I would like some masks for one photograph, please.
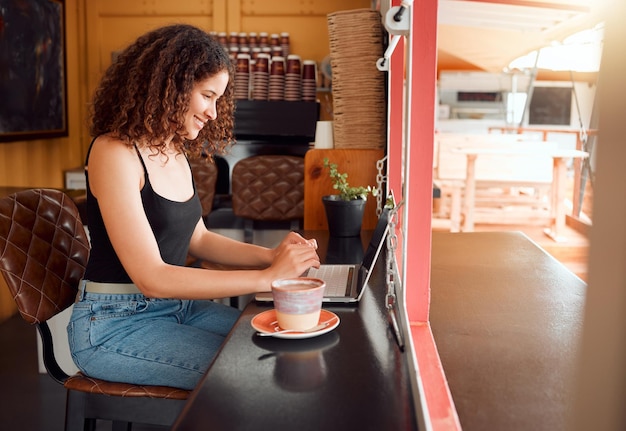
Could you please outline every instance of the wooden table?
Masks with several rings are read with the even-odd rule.
[[[574,395],[573,380],[577,358],[577,349],[582,330],[586,288],[585,283],[520,232],[485,232],[463,233],[433,232],[430,321],[433,334],[463,431],[545,431],[565,430],[570,397]]]
[[[545,230],[546,234],[556,241],[563,241],[561,233],[565,225],[566,210],[564,205],[567,183],[567,171],[566,160],[573,158],[586,158],[588,153],[578,150],[560,148],[556,145],[546,142],[528,143],[485,148],[478,147],[474,148],[467,147],[459,148],[458,152],[465,154],[467,159],[465,186],[465,195],[463,205],[464,221],[463,232],[472,232],[474,228],[475,197],[476,183],[476,159],[481,155],[492,155],[512,157],[521,156],[551,157],[553,161],[550,206],[550,226]]]

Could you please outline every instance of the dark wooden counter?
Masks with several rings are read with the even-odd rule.
[[[338,315],[342,321],[335,330],[315,338],[299,340],[287,340],[257,337],[250,323],[255,315],[270,308],[252,303],[247,306],[215,360],[194,392],[174,426],[174,430],[308,430],[412,430],[417,429],[407,365],[409,354],[399,349],[390,327],[385,306],[384,278],[381,269],[384,259],[379,259],[369,288],[358,306],[325,307]],[[322,254],[336,258],[341,254],[330,250],[334,244],[318,236]]]
[[[586,284],[523,234],[518,232],[447,233],[434,231],[432,245],[432,262],[430,322],[441,360],[463,430],[552,431],[565,429],[568,399],[572,394],[572,381],[579,338],[581,334]]]

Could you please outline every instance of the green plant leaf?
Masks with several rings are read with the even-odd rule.
[[[348,178],[348,174],[339,172],[338,167],[336,163],[331,163],[327,157],[323,161],[324,165],[323,166],[329,170],[329,175],[333,183],[333,189],[337,190],[341,199],[345,201],[348,201],[356,199],[361,199],[366,200],[369,194],[373,196],[377,196],[379,190],[375,187],[369,186],[360,186],[354,187],[349,185],[347,178]]]

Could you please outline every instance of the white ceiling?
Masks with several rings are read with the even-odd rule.
[[[449,69],[455,63],[468,63],[479,69],[491,72],[500,72],[514,59],[557,41],[561,41],[571,34],[590,28],[602,21],[604,0],[439,0],[438,33],[439,70]],[[445,66],[447,61],[451,66]]]

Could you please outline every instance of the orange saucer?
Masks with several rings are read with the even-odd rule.
[[[252,327],[259,332],[269,334],[276,338],[295,339],[312,338],[329,332],[336,328],[339,325],[340,321],[339,317],[334,313],[323,308],[320,313],[320,318],[318,324],[326,322],[330,323],[327,327],[313,332],[299,332],[277,333],[276,332],[281,330],[277,322],[275,309],[271,309],[258,314],[251,320]]]

